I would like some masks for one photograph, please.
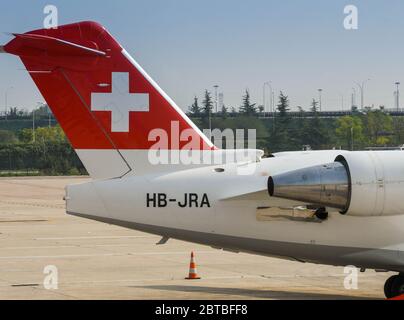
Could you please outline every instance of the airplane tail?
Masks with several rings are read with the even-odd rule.
[[[15,38],[0,49],[6,52],[19,56],[91,176],[95,179],[121,177],[127,174],[143,173],[150,170],[147,151],[156,147],[163,150],[179,150],[187,146],[192,138],[198,142],[193,141],[191,149],[201,151],[216,150],[211,142],[164,92],[108,32],[103,26],[94,22],[81,22],[62,26],[55,29],[43,29],[20,34],[13,34]],[[166,141],[160,141],[162,130],[166,135]]]

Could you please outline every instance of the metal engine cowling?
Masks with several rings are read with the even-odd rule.
[[[333,163],[296,170],[269,177],[268,182],[268,191],[271,196],[285,199],[301,201],[308,204],[338,209],[341,213],[356,216],[384,216],[404,214],[404,151],[379,151],[377,152],[347,152],[338,156]]]
[[[287,199],[305,202],[309,204],[317,205],[335,208],[344,211],[349,207],[350,195],[350,191],[349,174],[344,164],[339,162],[334,162],[328,164],[305,168],[269,177],[268,182],[268,191],[271,196]]]

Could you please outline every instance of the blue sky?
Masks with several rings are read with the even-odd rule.
[[[58,7],[60,24],[84,20],[96,20],[104,25],[173,99],[184,109],[191,103],[194,95],[202,96],[204,88],[213,90],[213,85],[218,84],[227,106],[240,106],[242,92],[248,87],[255,103],[262,104],[262,87],[264,82],[271,80],[276,91],[283,90],[290,98],[292,108],[299,105],[307,109],[312,98],[318,98],[317,88],[323,88],[323,109],[340,109],[342,93],[346,110],[350,105],[350,96],[354,82],[372,78],[366,86],[365,104],[393,106],[394,81],[404,80],[404,2],[400,0],[363,0],[359,1],[323,0],[254,0],[248,1],[226,0],[206,0],[202,1],[182,0],[130,0],[100,1],[56,0],[38,1],[15,0],[2,2],[0,14],[0,32],[24,32],[41,27],[44,19],[43,9],[46,4],[53,4]],[[11,86],[15,87],[9,93],[9,104],[30,109],[39,101],[43,100],[17,58],[1,54],[0,59],[0,106],[4,106],[4,91]],[[359,30],[348,31],[343,28],[344,7],[349,4],[355,4],[359,10]],[[7,35],[0,35],[0,43],[7,43]]]

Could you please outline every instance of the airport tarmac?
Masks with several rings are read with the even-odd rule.
[[[345,276],[343,268],[293,262],[247,254],[237,254],[171,239],[164,245],[156,245],[160,237],[66,215],[63,198],[65,184],[85,182],[88,178],[36,177],[32,178],[0,178],[0,299],[369,299],[384,299],[383,289],[384,281],[392,274],[369,271],[359,274],[358,290],[346,290],[343,285]],[[44,289],[45,266],[57,266],[58,289]],[[190,253],[195,251],[200,280],[184,280],[188,273]]]

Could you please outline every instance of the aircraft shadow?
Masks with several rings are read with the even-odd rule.
[[[360,297],[348,295],[301,292],[295,292],[275,290],[260,290],[237,288],[225,288],[205,286],[194,286],[172,285],[154,285],[150,286],[131,286],[134,287],[157,290],[175,291],[179,291],[193,293],[193,292],[206,293],[216,295],[242,296],[250,298],[265,299],[295,300],[368,300],[376,300],[372,298]]]

